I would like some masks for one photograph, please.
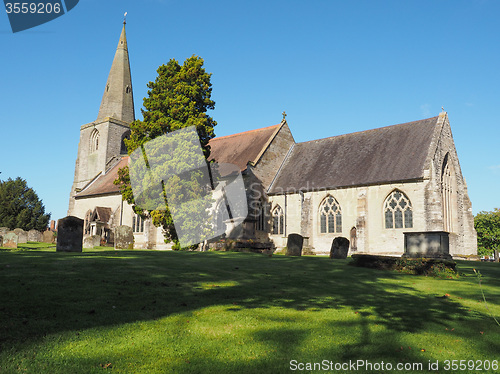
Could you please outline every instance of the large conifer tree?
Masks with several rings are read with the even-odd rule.
[[[163,135],[191,126],[195,126],[198,134],[205,159],[209,158],[210,152],[208,142],[215,136],[214,131],[215,121],[205,112],[215,107],[215,102],[211,99],[212,85],[210,81],[211,74],[206,72],[203,66],[204,60],[197,56],[191,56],[181,66],[175,59],[171,59],[167,64],[159,67],[157,71],[158,75],[154,82],[148,82],[148,96],[144,98],[142,111],[143,119],[134,121],[131,125],[130,139],[125,141],[129,155],[133,153],[136,149],[143,146],[148,142]],[[137,205],[133,195],[130,181],[129,168],[125,167],[119,171],[119,178],[114,183],[119,185],[124,200],[133,206],[136,213],[151,216],[155,226],[162,226],[166,233],[167,242],[173,240],[178,248],[178,239],[169,208],[148,210],[147,214],[143,207]],[[191,190],[194,188],[180,185],[179,190]]]
[[[27,231],[34,229],[44,232],[48,225],[50,218],[50,214],[46,214],[44,205],[33,189],[28,187],[27,182],[23,179],[19,177],[14,180],[10,178],[6,181],[0,181],[0,227],[7,227],[10,229],[20,228]]]

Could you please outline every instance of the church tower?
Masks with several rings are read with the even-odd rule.
[[[75,174],[70,196],[68,215],[73,215],[75,203],[75,195],[101,175],[103,175],[120,160],[121,156],[127,153],[123,140],[130,135],[130,125],[135,119],[131,73],[130,68],[125,27],[125,20],[123,26],[114,58],[104,91],[98,115],[95,121],[81,126],[78,153],[75,165]]]

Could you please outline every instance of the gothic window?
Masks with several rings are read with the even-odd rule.
[[[133,231],[135,233],[143,233],[144,231],[144,219],[139,215],[134,213],[132,225]]]
[[[385,201],[384,205],[385,227],[386,229],[401,228],[413,228],[413,218],[411,202],[407,196],[399,190],[395,190],[389,195]]]
[[[130,93],[131,91],[130,87],[128,84],[126,87],[126,94]]]
[[[131,138],[130,137],[131,131],[129,130],[122,135],[121,142],[121,148],[120,153],[123,154],[127,154],[127,147],[125,144],[124,140],[127,139],[127,140]]]
[[[283,235],[284,233],[284,216],[282,208],[278,205],[273,209],[272,216],[272,234],[277,235]]]
[[[329,194],[323,201],[320,206],[319,210],[320,216],[320,233],[342,233],[342,214],[340,205],[334,197]]]
[[[84,223],[84,235],[90,235],[91,233],[91,227],[90,223],[92,220],[92,211],[90,210],[88,210],[85,216]]]
[[[453,168],[450,162],[449,153],[447,153],[444,159],[443,163],[441,181],[442,196],[443,206],[443,227],[444,231],[451,232],[453,231],[453,219],[452,221],[453,211],[452,207],[453,205],[453,195],[455,191],[453,182],[454,180],[454,173]]]
[[[92,153],[98,150],[99,144],[99,134],[98,130],[94,129],[91,134],[90,139],[90,153]]]
[[[266,204],[261,201],[258,201],[255,207],[254,214],[254,216],[256,220],[255,225],[255,229],[259,231],[265,231],[266,229],[266,217],[265,210]]]

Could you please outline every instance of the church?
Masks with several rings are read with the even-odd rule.
[[[450,254],[454,256],[477,254],[477,242],[471,204],[457,154],[447,113],[443,111],[435,117],[364,131],[300,143],[295,142],[285,117],[276,125],[212,139],[210,160],[236,165],[243,177],[247,193],[248,213],[240,227],[231,226],[221,207],[224,201],[216,201],[213,210],[213,224],[226,229],[223,236],[212,240],[212,246],[217,247],[220,242],[260,243],[262,248],[284,248],[290,233],[303,235],[308,254],[328,254],[333,238],[344,237],[350,240],[349,252],[399,256],[403,254],[405,233],[432,232],[448,232]],[[135,118],[131,75],[125,28],[124,24],[96,120],[81,127],[74,179],[70,195],[68,214],[84,219],[84,235],[98,237],[102,243],[112,244],[114,228],[123,225],[133,227],[135,248],[170,249],[172,244],[165,244],[163,230],[135,213],[130,205],[122,200],[118,187],[113,184],[119,169],[127,165],[129,161],[124,141],[130,134],[130,124]]]

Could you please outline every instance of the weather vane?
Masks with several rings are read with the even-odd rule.
[[[124,19],[123,23],[126,24],[126,17],[128,12],[125,12],[124,15]]]

